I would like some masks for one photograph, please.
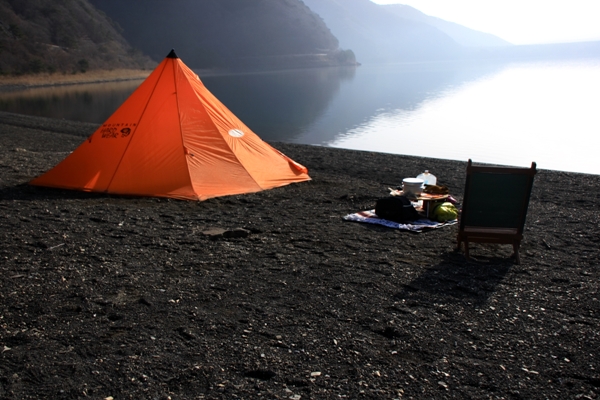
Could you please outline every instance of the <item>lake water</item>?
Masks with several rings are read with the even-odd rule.
[[[528,166],[536,160],[538,168],[600,174],[598,151],[600,147],[600,59],[475,65],[444,63],[363,66],[356,68],[332,68],[229,75],[200,75],[206,86],[249,127],[265,140],[278,141],[428,157],[509,165]],[[96,123],[100,124],[110,116],[138,85],[140,80],[117,83],[46,88],[0,93],[0,110]]]

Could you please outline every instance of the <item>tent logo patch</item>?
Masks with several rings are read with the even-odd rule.
[[[114,127],[103,127],[101,130],[101,137],[104,138],[117,138],[118,134],[117,129]]]
[[[114,124],[104,124],[100,130],[102,138],[111,139],[115,139],[119,137],[119,136],[123,138],[129,136],[132,131],[131,127],[135,127],[137,125],[134,123],[116,123]]]
[[[244,136],[244,132],[238,129],[231,129],[233,130],[229,130],[228,134],[232,137],[237,138]]]

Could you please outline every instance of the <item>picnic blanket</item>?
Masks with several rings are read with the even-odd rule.
[[[379,218],[375,213],[375,210],[366,210],[344,216],[343,220],[350,221],[382,225],[387,227],[415,232],[422,232],[427,230],[436,229],[447,226],[456,224],[457,220],[448,221],[443,223],[434,221],[427,219],[421,219],[404,224],[391,221]]]

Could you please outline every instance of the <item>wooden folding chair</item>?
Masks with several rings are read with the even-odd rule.
[[[494,166],[474,166],[469,158],[467,168],[465,188],[461,212],[459,216],[459,230],[457,240],[457,250],[461,249],[462,242],[464,242],[465,256],[469,260],[469,242],[512,244],[516,263],[520,264],[519,249],[523,234],[526,216],[536,168],[536,162],[532,163],[531,168],[500,167]]]

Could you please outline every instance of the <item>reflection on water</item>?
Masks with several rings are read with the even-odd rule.
[[[402,106],[379,110],[364,121],[343,132],[327,144],[336,147],[463,160],[510,165],[528,166],[535,160],[539,168],[600,174],[600,164],[597,160],[597,150],[600,146],[600,124],[597,111],[600,107],[600,59],[582,62],[545,62],[510,64],[488,74],[454,85],[440,86],[438,92],[429,94],[413,107]]]
[[[248,126],[265,140],[290,142],[430,157],[526,166],[535,160],[540,168],[600,174],[600,163],[595,162],[595,149],[600,147],[599,122],[596,116],[600,103],[600,60],[570,62],[470,65],[446,63],[364,66],[357,68],[332,68],[231,75],[208,75],[201,78],[205,85]],[[135,89],[141,81],[45,88],[0,94],[0,110],[35,115],[98,123],[104,122]]]
[[[212,76],[201,79],[209,90],[241,120],[264,140],[290,142],[302,135],[311,124],[322,118],[330,107],[332,100],[336,98],[342,84],[353,81],[357,68],[324,68],[237,75]],[[314,143],[301,142],[305,144],[316,144]]]
[[[430,63],[426,64],[388,65],[365,66],[358,68],[353,80],[343,83],[326,113],[326,117],[316,120],[304,129],[303,135],[293,140],[299,143],[305,143],[335,146],[339,139],[348,136],[349,131],[361,136],[370,135],[364,131],[353,131],[358,126],[367,127],[372,119],[378,115],[399,110],[410,112],[417,110],[425,100],[442,96],[453,88],[460,86],[467,82],[493,73],[501,67],[494,65],[481,66],[476,68],[452,63]],[[402,132],[396,130],[389,133],[392,137],[381,142],[382,151],[403,154],[408,154],[402,149],[397,149],[390,145],[390,140],[401,136]]]
[[[100,124],[106,120],[118,107],[140,84],[141,80],[108,83],[85,84],[35,88],[8,92],[0,92],[0,110],[10,112],[36,116],[40,116]]]

